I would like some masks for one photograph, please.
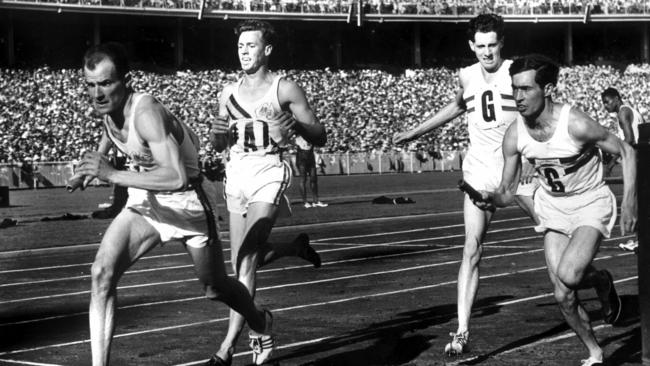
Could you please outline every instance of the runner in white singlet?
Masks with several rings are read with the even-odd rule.
[[[595,338],[588,315],[578,300],[577,290],[589,286],[594,286],[601,302],[604,320],[613,325],[621,315],[621,303],[614,287],[612,275],[606,270],[597,271],[591,264],[603,237],[609,237],[616,218],[616,199],[604,181],[599,149],[622,157],[624,192],[621,209],[621,230],[623,235],[634,230],[636,223],[636,158],[634,149],[582,112],[567,105],[553,102],[551,96],[559,75],[559,67],[544,56],[532,55],[515,60],[510,68],[514,97],[521,117],[508,128],[503,142],[504,160],[503,176],[498,191],[484,195],[484,201],[477,204],[487,210],[492,204],[501,207],[511,204],[516,193],[517,175],[522,156],[535,164],[541,186],[535,196],[535,209],[540,221],[536,229],[544,234],[545,255],[555,298],[567,322],[588,350],[590,357],[582,361],[582,366],[603,366],[603,351]]]
[[[257,308],[244,285],[227,276],[217,229],[215,206],[209,196],[214,197],[214,191],[205,191],[213,186],[202,180],[198,166],[198,139],[188,127],[179,121],[153,97],[135,92],[128,87],[128,63],[123,46],[109,42],[89,49],[84,56],[84,72],[87,89],[93,106],[98,113],[104,116],[104,132],[100,141],[98,151],[86,153],[76,170],[74,180],[84,182],[84,186],[94,178],[129,187],[129,197],[125,208],[114,219],[104,234],[91,269],[91,296],[89,313],[92,360],[92,366],[107,365],[115,326],[114,318],[116,309],[117,285],[122,274],[142,256],[156,246],[170,240],[181,241],[192,258],[197,275],[204,287],[207,298],[224,302],[245,317],[252,328],[263,337],[270,331],[270,312]],[[106,155],[113,144],[129,157],[133,170],[116,170],[110,163]]]
[[[291,243],[268,243],[267,239],[282,207],[289,207],[284,192],[290,183],[291,173],[290,167],[280,159],[280,152],[294,134],[300,135],[313,145],[322,146],[326,141],[325,129],[316,117],[309,104],[304,92],[297,84],[271,72],[267,66],[273,48],[275,32],[268,22],[251,20],[240,23],[237,27],[239,59],[244,75],[238,82],[226,86],[221,93],[217,120],[212,127],[213,145],[218,152],[230,148],[226,169],[225,192],[230,218],[229,222],[232,266],[240,281],[254,294],[255,290],[255,273],[257,268],[281,257],[291,255],[301,257],[319,267],[321,263],[319,255],[309,244],[309,237],[302,233]],[[217,365],[230,364],[238,337],[244,327],[244,319],[237,311],[231,311],[228,332],[218,351],[213,355],[206,365]],[[274,347],[273,337],[251,334],[251,344],[254,364],[262,364],[268,360]]]
[[[459,71],[460,88],[455,99],[430,118],[412,130],[395,134],[393,141],[397,144],[412,140],[453,120],[462,114],[467,113],[468,128],[470,144],[469,150],[463,162],[463,179],[479,191],[492,191],[499,186],[503,164],[503,157],[501,148],[504,134],[507,127],[516,117],[517,113],[512,93],[510,77],[507,70],[512,61],[501,59],[501,51],[503,44],[503,18],[494,14],[482,14],[470,21],[468,32],[470,47],[479,62]],[[458,277],[457,294],[458,328],[452,335],[452,340],[444,346],[445,353],[449,355],[461,354],[466,351],[469,339],[470,317],[472,306],[477,294],[479,282],[479,265],[482,253],[482,242],[494,212],[481,210],[474,205],[469,196],[465,195],[464,205],[465,239],[463,255]],[[536,183],[521,185],[516,202],[536,223],[532,198],[536,187]]]

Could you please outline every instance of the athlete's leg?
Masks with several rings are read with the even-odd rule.
[[[298,161],[298,159],[303,159],[297,155],[296,158],[297,159],[296,163],[296,167],[300,176],[300,192],[303,204],[307,207],[311,206],[307,200],[307,178],[308,180],[307,173],[307,169],[305,169],[304,161]]]
[[[315,164],[311,164],[309,171],[310,188],[311,188],[313,200],[314,203],[318,203],[320,202],[318,192],[317,170]]]
[[[262,202],[256,202],[249,205],[246,217],[236,213],[230,213],[230,232],[231,262],[238,279],[248,290],[251,296],[255,296],[255,271],[258,265],[258,250],[261,243],[266,243],[277,214],[277,206]],[[234,352],[236,343],[243,328],[245,319],[236,311],[231,310],[228,332],[216,354],[224,360],[230,360]]]
[[[465,241],[462,260],[459,271],[457,288],[458,292],[457,296],[458,326],[457,333],[469,331],[469,321],[473,304],[478,290],[479,282],[479,265],[482,253],[482,242],[492,216],[492,212],[480,210],[471,201],[465,194],[464,205]]]
[[[197,275],[199,279],[205,287],[206,297],[212,300],[222,301],[235,311],[242,315],[249,324],[252,329],[258,332],[263,332],[265,324],[264,313],[255,306],[253,299],[244,285],[235,279],[230,277],[226,274],[225,265],[220,241],[216,241],[201,248],[186,246],[187,251],[192,257]]]
[[[113,221],[105,233],[91,268],[91,298],[89,308],[89,316],[92,358],[92,364],[96,366],[108,364],[111,344],[114,328],[114,317],[116,305],[117,283],[122,274],[139,258],[161,241],[159,234],[142,216],[126,208]]]
[[[602,359],[603,353],[597,342],[590,324],[589,316],[578,300],[577,290],[598,249],[602,235],[596,228],[583,226],[576,229],[570,240],[566,235],[549,230],[545,235],[545,251],[550,279],[554,286],[554,296],[566,321],[587,348],[590,356],[595,359]]]

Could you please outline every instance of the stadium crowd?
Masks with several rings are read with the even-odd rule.
[[[445,68],[407,70],[399,75],[377,70],[286,70],[286,75],[303,86],[319,118],[326,126],[329,138],[323,153],[364,152],[373,153],[399,150],[390,141],[395,132],[412,128],[423,120],[426,113],[438,110],[453,98],[457,87],[457,71]],[[55,70],[45,67],[32,70],[0,69],[0,163],[18,163],[26,160],[41,161],[74,161],[85,150],[95,148],[101,129],[96,127],[101,123],[86,99],[78,97],[85,88],[80,70]],[[147,91],[158,96],[181,119],[188,122],[200,135],[203,141],[202,157],[213,158],[208,135],[209,127],[217,108],[217,94],[226,83],[237,79],[238,73],[218,70],[205,71],[180,71],[174,74],[160,74],[138,71],[133,74],[135,90]],[[626,101],[637,107],[648,121],[650,97],[646,92],[650,85],[650,67],[646,65],[631,65],[622,73],[612,67],[591,65],[563,68],[557,91],[557,99],[576,105],[589,113],[602,123],[614,128],[615,119],[606,113],[600,99],[600,92],[611,85],[621,91]],[[407,149],[413,151],[435,152],[464,149],[468,141],[463,119],[459,119],[412,143]]]
[[[650,12],[650,4],[643,0],[462,0],[297,0],[205,0],[205,9],[220,11],[301,13],[321,14],[356,13],[360,6],[364,14],[410,14],[433,15],[473,15],[487,12],[515,15],[585,14],[588,10],[590,14],[634,14]],[[142,7],[180,9],[199,9],[203,0],[16,0],[97,6]]]

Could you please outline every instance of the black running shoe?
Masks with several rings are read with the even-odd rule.
[[[622,305],[621,300],[617,293],[613,279],[613,278],[610,272],[606,270],[600,271],[605,275],[608,281],[608,288],[606,292],[602,293],[598,293],[598,295],[602,305],[602,310],[605,322],[609,324],[615,324],[619,320],[621,313],[622,309]]]
[[[320,256],[316,251],[310,244],[310,239],[307,233],[301,233],[294,239],[294,243],[299,247],[298,256],[303,259],[313,264],[315,268],[319,268],[321,265],[321,260]]]
[[[227,361],[224,360],[215,353],[212,356],[204,365],[205,366],[230,366],[232,361],[233,360]]]

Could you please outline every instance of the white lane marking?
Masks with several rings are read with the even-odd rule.
[[[67,280],[77,280],[90,278],[90,275],[78,275],[80,276],[61,277],[35,281],[28,281],[0,284],[0,288],[21,285],[26,285],[39,284]],[[148,269],[136,270],[128,270],[124,275],[143,273],[162,270],[189,268],[194,266],[190,264],[184,265],[164,267],[157,267]],[[425,241],[432,239],[439,240],[459,237],[463,237],[465,233],[430,238],[411,239],[390,243],[392,244],[402,244]],[[355,246],[353,244],[348,246],[350,248],[344,249],[339,248],[335,249],[318,250],[321,253],[347,250],[385,245],[387,244],[358,244]],[[389,232],[385,233],[386,235],[391,234],[401,234],[410,233],[418,231],[431,231],[438,228],[442,229],[449,228],[459,225],[444,226],[424,229]],[[497,229],[489,231],[488,233],[496,233],[514,231],[530,228],[533,226],[525,226],[506,229]],[[350,236],[338,238],[339,239],[347,238],[348,239],[363,238],[380,236],[376,234],[365,234],[363,235]],[[514,221],[511,219],[506,220],[499,220],[498,222]],[[177,255],[188,255],[185,253],[180,253]],[[329,239],[319,239],[319,241],[326,240],[330,240]],[[225,261],[227,265],[231,261]],[[89,266],[93,263],[89,263],[85,266]],[[166,256],[170,256],[168,253]]]
[[[36,366],[63,366],[61,365],[35,362],[19,360],[9,359],[0,359],[0,362],[15,364],[25,365]]]
[[[274,312],[281,312],[312,307],[343,303],[358,300],[400,294],[409,292],[425,290],[454,284],[458,281],[447,281],[440,283],[392,291],[358,296],[309,304],[299,305],[271,310]],[[115,335],[114,338],[119,338],[147,334],[196,326],[218,322],[227,321],[227,317],[222,318],[212,319],[207,321],[184,324],[121,334]],[[73,345],[87,343],[91,340],[87,340],[76,341],[50,345],[0,352],[0,356],[11,354],[21,353],[52,348],[58,348]],[[517,275],[522,273],[545,270],[546,266],[536,267],[490,275],[482,276],[479,278],[482,280],[493,278]],[[529,301],[533,299],[538,299],[539,295],[520,299],[518,302]],[[639,278],[636,276],[628,277],[629,280]],[[631,255],[629,252],[623,255]],[[546,294],[546,296],[551,296],[551,294]],[[623,282],[621,280],[614,282]]]
[[[473,313],[494,307],[500,306],[504,306],[531,301],[552,296],[552,293],[545,293],[545,294],[523,298],[511,301],[498,302],[492,305],[488,305],[474,309]],[[502,354],[512,353],[518,350],[533,347],[542,343],[549,343],[566,338],[575,337],[575,333],[568,332],[563,335],[547,338],[502,352]],[[319,343],[324,341],[340,339],[342,335],[329,336],[277,346],[277,350],[287,349]],[[458,361],[445,363],[448,366],[462,364],[484,356],[480,355]],[[191,366],[205,363],[208,359],[204,359],[175,365],[173,366]],[[616,281],[614,283],[620,283],[632,280],[637,280],[637,275]],[[247,351],[234,354],[233,358],[250,355],[252,351]],[[450,314],[439,314],[434,316],[429,317],[429,319],[446,318]],[[592,328],[595,331],[612,326],[608,324],[603,324]],[[372,329],[377,331],[390,326],[381,326]],[[417,319],[403,324],[407,324],[421,321],[423,319]],[[274,312],[282,311],[279,309]]]
[[[0,305],[39,300],[89,294],[89,290],[81,291],[48,295],[41,296],[0,301]],[[453,236],[438,237],[413,240],[400,241],[394,242],[375,244],[366,244],[353,247],[334,249],[329,251],[340,250],[348,250],[382,246],[388,246],[405,243],[409,243],[414,241],[437,240],[445,239],[460,235],[451,235]],[[181,283],[185,282],[196,281],[196,278],[191,278],[169,281],[163,281],[123,286],[119,286],[116,290],[130,289]],[[517,228],[512,229],[504,229],[500,231],[509,231],[520,230]],[[273,271],[275,269],[257,271],[261,273]],[[311,267],[311,265],[298,266],[300,268]],[[352,261],[363,260],[366,258],[357,258]],[[278,268],[274,271],[284,270],[287,268]],[[89,279],[89,275],[81,276]],[[443,250],[448,248],[439,248]],[[325,253],[326,250],[320,251]],[[338,261],[341,263],[346,261]]]
[[[452,366],[459,365],[476,360],[477,359],[486,357],[491,358],[500,355],[512,353],[521,350],[537,346],[541,344],[546,344],[570,338],[577,337],[576,332],[570,330],[562,334],[551,337],[543,338],[533,342],[505,350],[497,354],[487,354],[477,355],[461,360],[446,363],[447,366]],[[525,302],[518,298],[517,300],[502,302],[494,304],[493,306],[507,306],[516,303]],[[638,275],[614,281],[617,284],[638,279]],[[613,326],[609,324],[602,324],[591,328],[595,331],[606,328],[610,328]],[[537,298],[552,297],[552,293],[541,294],[535,297]]]
[[[444,251],[461,248],[463,246],[448,246],[448,247],[414,251],[405,253],[390,254],[365,257],[326,262],[322,264],[323,266],[364,261],[371,260],[422,254]],[[119,307],[118,310],[150,306],[162,305],[181,302],[199,300],[204,300],[202,295],[197,297],[193,297],[170,300],[158,301],[146,303],[127,305]],[[0,327],[5,326],[31,323],[50,320],[66,318],[89,314],[86,312],[78,312],[69,314],[32,319],[8,323],[1,323]],[[501,243],[532,239],[538,236],[532,236],[483,243],[491,248],[493,243]],[[288,270],[298,268],[311,267],[311,265],[306,265],[302,266],[295,266],[278,268],[258,271],[258,273],[273,272]],[[263,291],[268,288],[262,287],[256,291]]]

